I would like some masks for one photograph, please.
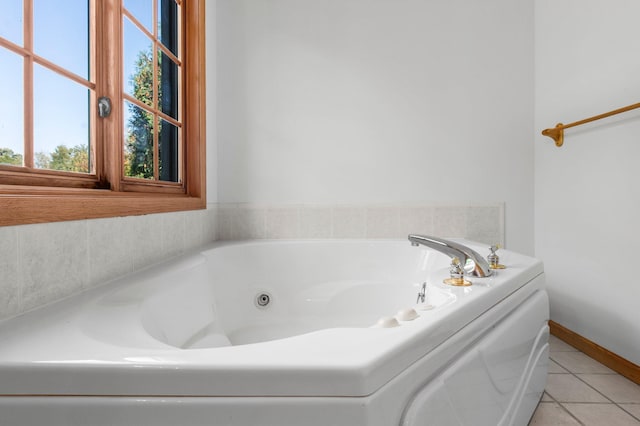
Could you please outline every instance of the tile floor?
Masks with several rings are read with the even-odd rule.
[[[550,337],[550,365],[546,388],[541,401],[528,426],[573,426],[577,425],[592,426],[640,426],[640,386],[632,382],[555,337]]]

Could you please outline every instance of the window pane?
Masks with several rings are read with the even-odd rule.
[[[46,169],[90,173],[89,153],[90,145],[90,109],[89,104],[90,90],[69,79],[38,65],[34,65],[34,139],[35,167]]]
[[[124,68],[125,92],[146,104],[153,107],[153,62],[152,45],[151,40],[142,33],[129,19],[124,18]]]
[[[152,35],[153,33],[153,27],[152,23],[153,19],[153,0],[124,0],[123,5]]]
[[[87,79],[89,75],[89,13],[88,0],[67,0],[63,2],[47,0],[34,0],[34,52],[76,74]]]
[[[124,173],[126,177],[131,177],[149,179],[153,179],[154,175],[153,158],[153,115],[136,105],[126,101],[124,103],[124,133],[125,135],[124,146],[125,168]]]
[[[0,49],[0,92],[0,164],[23,165],[23,152],[24,124],[23,115],[24,111],[23,96],[23,58],[1,47]]]
[[[159,49],[158,54],[160,59],[159,74],[159,103],[160,110],[166,114],[177,120],[178,118],[178,91],[179,85],[178,74],[179,70],[177,65],[165,54]]]
[[[162,119],[160,120],[159,149],[159,172],[160,180],[162,181],[179,182],[179,175],[178,128],[172,124]]]
[[[178,17],[179,7],[174,0],[158,0],[158,33],[159,39],[163,45],[169,49],[174,55],[178,56],[178,30],[179,32]]]
[[[23,42],[23,5],[21,0],[3,0],[2,3],[0,15],[0,37],[3,37],[21,46]]]

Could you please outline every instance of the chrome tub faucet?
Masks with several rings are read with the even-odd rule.
[[[467,275],[478,277],[488,277],[493,273],[487,261],[480,254],[468,247],[451,241],[436,237],[410,234],[407,238],[413,246],[423,245],[445,254],[452,258],[458,258],[461,265]]]

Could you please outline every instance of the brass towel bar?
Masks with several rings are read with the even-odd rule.
[[[561,147],[563,145],[564,137],[564,129],[565,129],[577,126],[590,122],[605,118],[635,109],[640,108],[640,102],[635,104],[631,105],[605,113],[565,125],[561,123],[558,123],[555,128],[546,129],[542,131],[542,135],[550,137],[554,140],[557,147]]]

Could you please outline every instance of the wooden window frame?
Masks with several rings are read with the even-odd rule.
[[[83,177],[70,173],[59,173],[49,175],[35,171],[27,176],[4,167],[0,171],[3,176],[17,179],[11,184],[0,184],[0,226],[112,217],[193,210],[206,208],[206,133],[205,0],[183,0],[178,2],[184,9],[184,54],[181,58],[184,64],[183,163],[184,169],[182,185],[155,181],[151,184],[133,181],[122,176],[123,164],[123,149],[122,72],[117,72],[105,77],[105,66],[97,69],[97,96],[109,96],[115,107],[110,116],[100,120],[111,120],[121,124],[102,127],[98,125],[95,149],[111,161],[103,162],[104,166],[96,169],[96,176]],[[113,28],[122,28],[121,0],[101,0],[95,3],[103,8],[106,26]],[[107,70],[122,70],[122,56],[119,48],[106,51]],[[110,184],[110,189],[94,189],[96,177],[100,180],[106,178]],[[105,33],[98,22],[96,34],[98,39]],[[122,30],[116,32],[119,40],[115,43],[122,47]],[[102,46],[101,40],[97,40],[98,46]]]

